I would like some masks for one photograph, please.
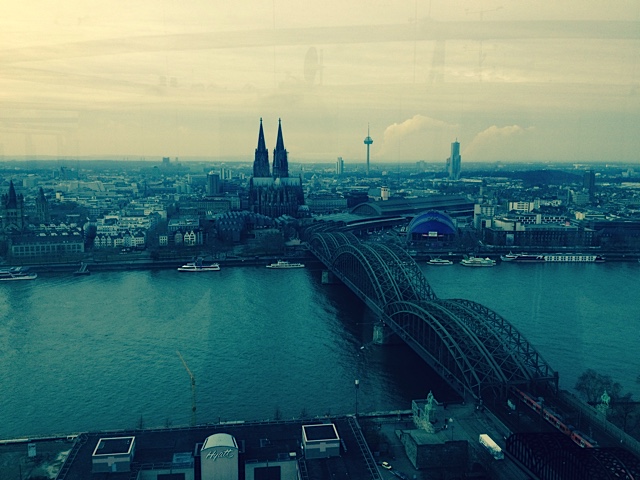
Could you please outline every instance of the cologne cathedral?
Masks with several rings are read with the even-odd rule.
[[[284,146],[281,123],[279,119],[277,140],[273,155],[273,165],[271,169],[269,163],[269,153],[266,147],[262,123],[260,118],[260,125],[258,143],[255,153],[253,168],[253,175],[250,181],[250,188],[249,199],[252,212],[275,218],[284,215],[295,217],[299,216],[299,207],[304,204],[304,196],[301,177],[289,177],[287,153]]]

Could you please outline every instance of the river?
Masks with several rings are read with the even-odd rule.
[[[33,282],[3,282],[0,286],[0,381],[3,403],[0,413],[0,438],[146,426],[188,425],[191,419],[192,393],[189,372],[194,374],[198,423],[237,420],[258,420],[354,412],[356,400],[355,379],[359,380],[357,398],[359,411],[408,409],[412,398],[424,398],[430,389],[446,400],[452,393],[405,345],[379,347],[371,344],[372,320],[360,303],[344,286],[322,286],[318,268],[278,271],[257,267],[237,267],[201,274],[178,273],[174,270],[146,270],[94,273],[83,278],[65,274],[42,274]],[[485,304],[513,323],[560,374],[561,388],[570,388],[587,367],[611,376],[636,395],[640,387],[634,381],[640,370],[637,356],[640,303],[637,297],[639,264],[613,263],[609,264],[500,265],[494,268],[424,267],[425,275],[440,298],[467,298]]]

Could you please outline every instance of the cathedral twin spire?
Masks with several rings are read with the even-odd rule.
[[[273,167],[273,175],[270,174],[268,151],[266,147],[262,122],[262,118],[260,118],[260,125],[258,143],[255,153],[253,169],[253,176],[263,178],[272,176],[275,178],[288,177],[288,165],[287,152],[284,146],[281,123],[279,118],[278,132],[276,146],[274,150]]]

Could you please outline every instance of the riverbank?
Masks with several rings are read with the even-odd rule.
[[[204,262],[217,263],[222,267],[253,266],[266,265],[280,260],[284,260],[311,263],[320,263],[315,257],[307,251],[299,250],[292,254],[277,256],[253,256],[231,255],[218,256],[188,252],[182,253],[174,252],[170,255],[163,251],[163,258],[153,258],[148,251],[138,252],[103,254],[89,254],[84,257],[73,261],[45,263],[7,262],[5,266],[26,266],[37,273],[56,272],[76,272],[84,263],[88,272],[149,269],[167,269],[176,268],[199,257],[203,258]],[[470,252],[452,251],[411,252],[412,257],[419,263],[425,262],[434,257],[449,259],[457,263]],[[623,262],[636,263],[640,261],[640,254],[636,252],[597,251],[598,255],[602,255],[608,262]],[[500,255],[511,252],[511,250],[484,249],[473,253],[477,256],[488,257],[500,260]],[[512,250],[513,254],[521,250]],[[595,253],[592,249],[589,253]],[[549,253],[551,249],[544,253]]]
[[[89,273],[101,271],[138,270],[161,269],[172,269],[194,260],[192,256],[183,256],[167,259],[152,259],[148,256],[132,258],[128,257],[116,260],[106,260],[86,259],[81,262],[50,264],[28,265],[31,270],[39,273],[76,272],[82,264],[86,265],[86,269]],[[307,255],[285,256],[266,256],[240,257],[217,259],[205,256],[203,258],[205,263],[210,262],[218,263],[222,267],[257,266],[265,266],[280,260],[313,263],[318,263],[318,259],[308,253]]]

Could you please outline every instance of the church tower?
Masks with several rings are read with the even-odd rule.
[[[281,124],[281,120],[279,118],[278,134],[277,138],[276,147],[274,150],[273,171],[273,178],[280,178],[289,177],[288,168],[287,151],[285,150],[282,132]]]
[[[17,196],[13,182],[14,181],[10,181],[9,192],[10,193],[2,195],[1,211],[2,229],[4,231],[11,230],[16,231],[22,231],[25,225],[24,196],[21,194]]]
[[[253,176],[259,178],[270,177],[270,169],[268,155],[268,151],[266,147],[265,142],[262,122],[262,118],[260,118],[260,125],[258,143],[255,154],[253,169]]]
[[[42,188],[40,188],[38,195],[36,198],[36,215],[40,223],[50,223],[50,217],[48,201],[46,197]]]

